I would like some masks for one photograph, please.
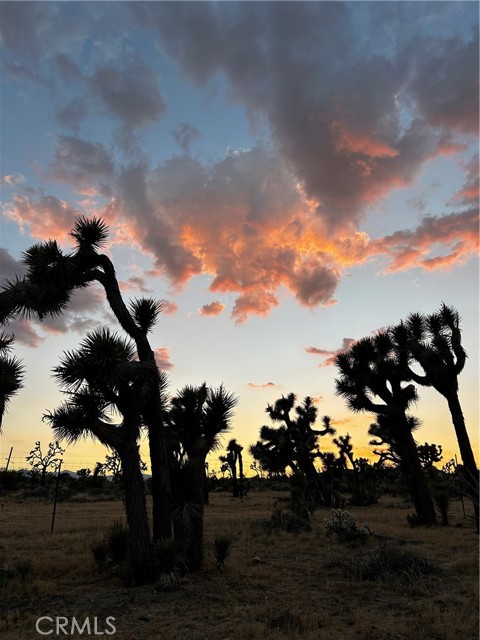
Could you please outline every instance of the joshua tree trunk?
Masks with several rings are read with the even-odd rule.
[[[187,565],[190,571],[199,571],[203,565],[203,527],[204,505],[204,487],[205,465],[204,458],[200,457],[193,459],[192,464],[194,473],[193,502],[193,507],[189,530],[187,533],[186,558]]]
[[[465,481],[468,488],[468,495],[473,501],[477,532],[479,529],[479,479],[477,466],[466,427],[463,414],[457,393],[456,392],[446,397],[452,418],[464,468]]]
[[[147,581],[151,575],[152,570],[151,561],[151,547],[146,502],[144,481],[140,469],[140,459],[137,444],[124,446],[120,452],[122,461],[126,516],[129,530],[131,561],[134,579],[137,584]]]
[[[135,341],[140,361],[152,364],[153,379],[150,390],[149,397],[146,402],[148,408],[145,412],[145,420],[148,431],[152,478],[152,502],[153,538],[158,539],[171,536],[171,494],[169,460],[167,441],[164,431],[162,405],[159,384],[158,370],[156,366],[154,354],[151,348],[145,333],[136,325],[123,300],[115,274],[113,265],[107,256],[100,256],[101,265],[104,269],[104,274],[97,274],[97,278],[104,287],[109,304],[122,327]]]
[[[408,490],[412,498],[417,515],[421,523],[426,524],[436,524],[436,516],[433,501],[429,491],[427,483],[421,467],[414,438],[410,430],[406,426],[401,428],[400,437],[397,441],[398,445],[396,449],[400,459],[400,468],[406,482]]]
[[[236,470],[236,462],[235,462],[231,465],[232,479],[232,491],[233,497],[238,497],[239,495],[239,489]]]
[[[244,485],[243,464],[243,460],[241,452],[240,451],[238,455],[239,473],[239,494],[241,498],[244,494]]]

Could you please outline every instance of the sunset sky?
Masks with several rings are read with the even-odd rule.
[[[167,301],[151,340],[159,365],[167,371],[171,394],[186,384],[224,385],[240,397],[231,434],[247,449],[267,422],[266,404],[289,392],[317,398],[319,416],[330,415],[338,434],[350,433],[357,455],[368,455],[370,414],[352,415],[334,392],[334,352],[417,311],[431,314],[443,301],[459,309],[468,361],[460,378],[460,397],[472,442],[478,452],[478,2],[1,2],[1,277],[21,274],[20,254],[35,242],[55,237],[66,250],[71,245],[68,234],[76,215],[100,215],[110,226],[110,242],[106,249],[115,264],[125,297],[153,296]],[[16,335],[16,353],[26,368],[25,387],[10,404],[1,441],[1,467],[13,445],[16,469],[38,439],[46,447],[53,435],[41,416],[63,400],[50,373],[65,349],[75,349],[87,331],[102,325],[117,326],[99,288],[92,287],[77,295],[64,316],[40,323],[17,320],[8,327]],[[414,413],[423,421],[416,440],[443,444],[445,462],[458,451],[445,399],[422,388]],[[106,449],[87,440],[67,449],[64,468],[87,467],[104,458]]]

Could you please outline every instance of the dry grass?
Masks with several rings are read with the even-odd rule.
[[[5,501],[0,511],[0,568],[13,567],[17,560],[32,559],[33,571],[22,580],[16,575],[0,588],[0,634],[5,640],[41,638],[35,631],[35,620],[40,616],[98,617],[100,631],[106,616],[115,616],[116,639],[127,640],[197,640],[324,639],[389,640],[470,640],[478,637],[478,538],[470,521],[463,519],[460,504],[453,504],[450,527],[408,528],[405,516],[412,510],[400,501],[388,499],[370,508],[351,508],[360,524],[366,520],[377,533],[402,539],[401,550],[417,554],[438,566],[441,572],[411,580],[389,577],[376,581],[362,581],[345,571],[345,564],[353,561],[366,549],[375,549],[378,539],[353,546],[327,540],[323,520],[330,512],[320,509],[314,516],[312,532],[295,535],[283,532],[270,534],[254,523],[269,518],[279,493],[254,493],[239,501],[224,494],[213,494],[206,510],[206,560],[203,572],[185,577],[178,592],[158,593],[150,586],[128,589],[117,578],[97,574],[89,547],[101,537],[104,529],[124,512],[121,503],[59,504],[55,533],[50,535],[51,505],[35,502],[21,504]],[[223,573],[216,569],[212,542],[217,535],[228,535],[235,540]]]

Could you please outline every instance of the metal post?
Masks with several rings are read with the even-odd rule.
[[[57,500],[58,496],[59,481],[61,468],[62,464],[62,460],[60,460],[59,463],[57,476],[56,483],[54,501],[53,513],[52,514],[51,533],[53,533],[54,529],[54,525],[56,513]]]
[[[5,474],[7,473],[11,458],[13,450],[13,447],[11,447],[10,452],[8,457],[7,462],[5,469]]]

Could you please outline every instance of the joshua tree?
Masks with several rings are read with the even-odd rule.
[[[31,466],[35,473],[41,473],[41,486],[46,486],[46,474],[50,468],[55,472],[58,468],[65,449],[62,449],[57,441],[49,443],[48,451],[44,454],[42,453],[40,441],[37,441],[34,448],[26,459]]]
[[[355,343],[347,350],[337,355],[336,364],[341,376],[335,380],[337,394],[345,398],[350,409],[355,412],[368,411],[376,414],[382,440],[390,445],[400,459],[400,465],[415,506],[418,518],[422,522],[434,524],[436,520],[434,505],[423,475],[412,431],[417,424],[415,419],[407,416],[406,412],[411,404],[418,398],[413,384],[403,385],[406,380],[392,339],[388,332],[380,332],[376,336],[364,338]]]
[[[420,385],[433,387],[446,398],[448,404],[456,434],[470,495],[474,502],[476,521],[478,530],[479,518],[478,491],[479,487],[478,470],[465,422],[458,395],[458,377],[464,367],[467,356],[461,342],[460,316],[457,310],[443,303],[438,311],[430,315],[416,313],[409,316],[406,322],[390,329],[402,354],[402,362],[410,379]],[[418,362],[423,370],[423,376],[417,373],[409,366],[412,360]]]
[[[14,340],[14,336],[7,336],[4,332],[0,332],[0,435],[2,432],[3,417],[10,399],[14,396],[23,385],[24,370],[20,361],[14,356],[10,355],[12,344]]]
[[[269,452],[272,460],[279,460],[286,463],[283,469],[288,465],[296,473],[304,476],[307,486],[308,502],[313,506],[324,501],[320,485],[319,475],[314,463],[315,459],[320,457],[318,438],[323,435],[336,433],[330,423],[330,419],[327,415],[323,419],[324,430],[314,430],[311,426],[315,423],[317,416],[317,410],[311,398],[307,396],[300,405],[295,406],[296,398],[295,394],[291,393],[287,397],[283,396],[272,405],[267,406],[266,411],[274,422],[284,423],[277,429],[265,426],[261,428],[260,435],[263,442],[259,441],[251,450],[252,454]],[[290,415],[292,410],[295,410],[295,418]],[[262,459],[258,458],[262,464]]]
[[[244,495],[244,490],[243,486],[244,482],[243,467],[243,459],[242,455],[243,447],[234,439],[229,441],[226,449],[228,453],[224,456],[219,456],[219,460],[223,463],[228,464],[231,474],[233,489],[233,497],[240,497]],[[237,477],[237,463],[239,472]]]
[[[129,531],[132,568],[135,581],[142,582],[150,577],[151,563],[151,546],[146,505],[145,488],[141,471],[138,442],[144,414],[144,403],[149,401],[150,368],[135,358],[135,347],[131,341],[122,339],[107,329],[87,334],[77,351],[65,352],[60,364],[53,370],[63,392],[69,397],[59,408],[45,414],[44,418],[50,425],[58,438],[73,444],[86,435],[97,439],[116,453],[122,465],[126,515]],[[115,423],[111,418],[115,415],[121,416],[121,423]]]
[[[75,291],[86,287],[93,282],[98,282],[103,288],[110,307],[123,329],[135,343],[139,360],[147,366],[149,383],[146,390],[148,401],[144,406],[143,420],[148,430],[152,477],[153,515],[153,532],[155,538],[167,537],[171,534],[170,509],[170,486],[169,457],[163,421],[163,404],[161,390],[161,379],[147,335],[156,323],[162,305],[153,299],[133,300],[128,308],[122,297],[114,267],[108,256],[100,252],[108,236],[108,228],[101,219],[80,217],[76,221],[70,234],[76,243],[72,252],[64,253],[54,239],[32,246],[23,255],[23,262],[27,268],[26,275],[7,282],[0,294],[0,322],[4,323],[18,314],[42,320],[46,317],[62,314],[67,308],[71,297]]]
[[[178,494],[173,496],[176,508],[174,512],[174,524],[180,544],[184,551],[189,570],[199,570],[203,562],[203,514],[206,483],[205,462],[208,454],[219,447],[220,435],[227,432],[230,428],[234,408],[238,400],[221,385],[218,389],[211,389],[204,382],[200,387],[186,386],[172,399],[169,413],[171,444],[176,462],[176,472],[180,481],[174,487]]]
[[[442,452],[442,446],[425,442],[425,444],[417,447],[420,460],[423,468],[426,469],[431,469],[435,463],[437,463],[441,461],[443,457]]]

